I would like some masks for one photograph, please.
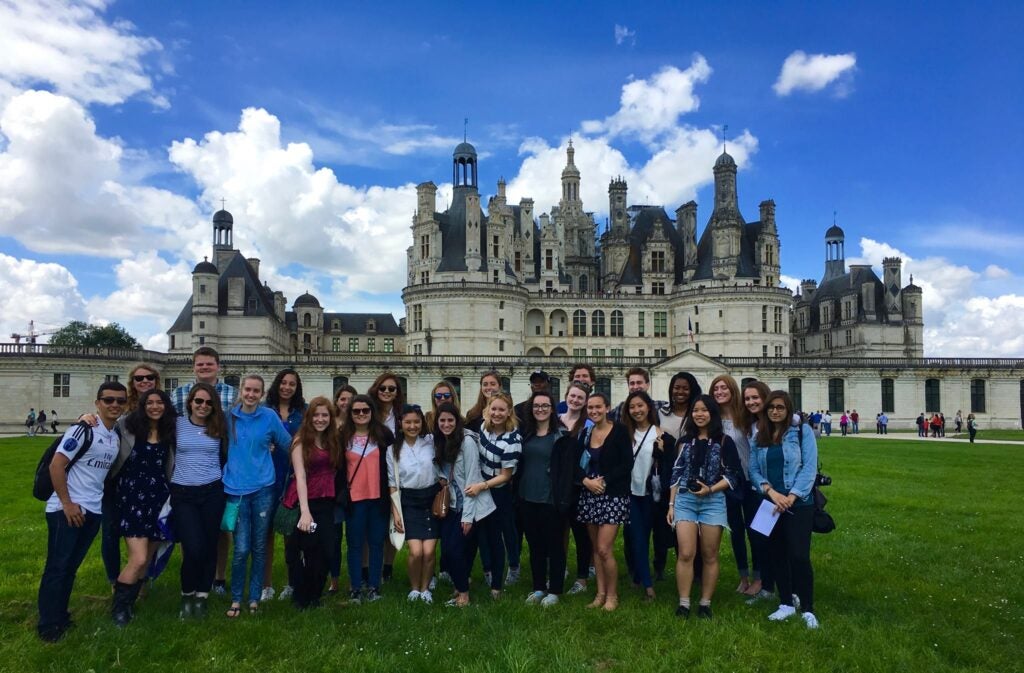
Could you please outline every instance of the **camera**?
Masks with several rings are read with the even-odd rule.
[[[687,490],[693,493],[697,493],[703,490],[704,486],[701,484],[706,484],[705,470],[702,468],[697,471],[697,473],[688,479],[686,484]]]
[[[816,483],[819,487],[824,486],[830,486],[832,483],[832,479],[829,475],[818,473],[816,476]]]

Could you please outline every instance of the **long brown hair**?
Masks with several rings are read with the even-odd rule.
[[[749,411],[744,404],[744,423],[746,432],[752,432],[759,438],[763,436],[767,436],[768,428],[767,415],[765,409],[771,390],[769,386],[763,382],[755,380],[744,384],[743,391],[751,388],[756,390],[761,398],[763,403],[762,410],[759,414],[754,414]]]
[[[219,395],[213,385],[203,382],[195,382],[190,390],[186,400],[185,415],[188,419],[191,415],[191,405],[197,393],[201,391],[205,392],[211,398],[212,411],[206,420],[205,431],[207,436],[222,440],[227,439],[227,432],[226,419]]]
[[[451,403],[455,408],[458,413],[460,410],[460,401],[454,385],[447,380],[443,379],[432,387],[430,395],[430,409],[425,416],[426,422],[428,427],[433,426],[433,422],[438,410],[442,403]],[[451,399],[440,403],[434,396],[440,388],[447,388],[451,394]]]
[[[727,374],[720,374],[713,379],[706,392],[714,398],[714,388],[718,382],[724,382],[730,393],[730,401],[724,405],[719,405],[721,410],[723,419],[727,418],[732,421],[736,427],[740,427],[744,420],[744,411],[745,409],[739,387],[735,379],[731,376]],[[745,431],[749,430],[749,426],[746,428],[740,428]]]
[[[786,391],[778,390],[769,393],[765,401],[765,421],[763,430],[759,428],[756,441],[759,446],[766,447],[781,444],[783,438],[791,426],[794,409],[792,399]],[[773,422],[767,418],[767,408],[773,400],[781,400],[786,408],[786,414],[783,420],[779,422]]]
[[[142,362],[134,365],[129,372],[127,382],[127,401],[125,409],[127,413],[133,411],[138,407],[139,395],[134,385],[134,376],[141,368],[150,371],[156,376],[155,381],[155,390],[162,390],[162,382],[159,370],[152,363]]]
[[[467,423],[482,417],[484,410],[486,407],[488,398],[485,396],[481,387],[475,405],[466,413],[466,419]],[[481,386],[484,379],[490,377],[498,381],[500,387],[501,381],[500,375],[497,370],[491,370],[485,371],[479,379]]]
[[[392,403],[391,411],[396,420],[396,427],[388,429],[396,434],[401,431],[398,422],[398,417],[406,402],[405,391],[403,391],[400,380],[397,374],[389,371],[386,371],[378,376],[368,390],[367,394],[373,399],[375,412],[382,424],[386,419],[383,408],[379,400],[378,394],[380,386],[389,379],[393,380],[397,389],[395,397]]]
[[[336,421],[336,411],[334,406],[325,396],[317,396],[311,400],[303,416],[302,422],[292,443],[292,447],[301,446],[304,464],[309,465],[314,449],[318,446],[329,454],[332,467],[337,469],[340,463],[340,439]],[[321,433],[316,430],[313,424],[313,413],[320,407],[326,407],[329,414],[329,423],[327,428]]]
[[[369,406],[371,411],[369,419],[368,432],[369,437],[381,451],[385,451],[390,443],[394,438],[393,432],[382,423],[377,416],[377,404],[374,398],[367,394],[360,394],[353,397],[347,410],[347,417],[340,432],[340,443],[343,450],[347,450],[351,443],[356,431],[356,426],[352,414],[352,407],[358,403],[363,403]]]

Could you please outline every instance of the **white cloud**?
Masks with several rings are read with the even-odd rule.
[[[163,96],[153,93],[153,81],[145,72],[144,58],[163,49],[155,38],[136,36],[134,26],[125,21],[105,22],[100,15],[108,6],[107,0],[0,0],[0,82],[9,86],[0,86],[0,106],[15,91],[48,82],[58,92],[85,103],[118,104],[137,94],[147,94],[151,102],[159,108],[169,104]]]
[[[55,263],[43,263],[28,259],[21,259],[0,253],[0,334],[5,339],[12,333],[27,334],[29,320],[35,321],[35,330],[42,331],[57,329],[73,319],[86,319],[85,301],[79,292],[77,280],[67,268]]]
[[[984,273],[985,277],[987,278],[996,280],[1010,278],[1013,274],[1007,269],[994,264],[990,264],[985,268]]]
[[[582,130],[589,135],[604,134],[613,137],[622,135],[635,136],[648,144],[661,134],[675,130],[679,116],[698,109],[700,101],[694,91],[695,86],[708,80],[713,71],[703,56],[696,53],[689,68],[681,70],[672,65],[664,67],[649,79],[635,79],[622,86],[619,111],[603,120],[583,121]]]
[[[849,264],[863,263],[872,264],[879,273],[883,257],[900,256],[903,261],[903,283],[908,284],[911,274],[915,284],[921,287],[923,292],[925,355],[931,357],[1024,357],[1024,297],[1016,292],[1022,282],[1009,271],[992,265],[980,272],[963,265],[954,264],[942,257],[913,258],[891,245],[863,237],[860,241],[861,257],[848,259]],[[995,288],[995,292],[983,293],[981,281],[988,278],[985,289]],[[999,269],[994,276],[991,269]]]
[[[801,279],[790,276],[784,274],[780,274],[780,285],[791,290],[795,294],[800,290]]]
[[[614,27],[614,34],[616,45],[621,45],[628,41],[630,45],[636,45],[636,30],[632,30],[625,26],[617,24]]]
[[[852,53],[830,55],[824,54],[809,55],[802,51],[798,50],[790,54],[785,60],[777,80],[773,86],[777,95],[786,96],[794,91],[801,90],[813,92],[821,90],[833,82],[837,82],[836,95],[843,96],[849,92],[849,80],[856,65],[856,55]]]

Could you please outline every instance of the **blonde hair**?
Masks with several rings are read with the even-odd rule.
[[[485,430],[501,434],[513,431],[518,427],[518,422],[514,412],[514,407],[512,397],[507,393],[503,391],[497,393],[488,399],[486,404],[483,428]],[[495,401],[502,401],[508,408],[508,415],[502,428],[496,428],[491,425],[489,414],[486,413]]]
[[[127,399],[126,410],[129,412],[134,411],[137,407],[139,399],[139,395],[134,385],[134,377],[138,370],[143,369],[150,371],[156,376],[154,389],[158,390],[162,390],[162,380],[160,372],[155,365],[146,362],[142,362],[134,365],[129,372],[127,383]]]
[[[442,388],[447,388],[451,393],[451,399],[444,402],[450,403],[454,406],[457,412],[461,415],[461,408],[457,390],[453,384],[447,380],[442,380],[432,387],[430,395],[430,409],[425,416],[427,427],[433,427],[438,408],[441,403],[434,396],[437,391]]]

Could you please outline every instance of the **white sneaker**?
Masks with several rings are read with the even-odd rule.
[[[526,604],[539,604],[543,600],[545,596],[544,592],[540,591],[534,591],[528,595],[525,601]]]
[[[805,612],[801,615],[808,629],[816,629],[819,627],[819,623],[814,614],[809,612]]]
[[[792,604],[796,610],[800,610],[801,604],[799,596],[795,592],[792,596]]]
[[[519,568],[508,568],[508,574],[505,575],[505,584],[514,584],[519,581]]]
[[[584,592],[588,589],[585,583],[579,580],[577,580],[570,588],[568,591],[568,594],[573,595],[579,594]]]
[[[286,600],[292,597],[294,590],[292,586],[286,585],[281,591],[277,598],[280,600]]]
[[[559,596],[554,594],[548,593],[540,602],[541,607],[548,607],[556,605],[559,603]]]
[[[428,585],[428,590],[431,591],[435,590],[437,586],[438,580],[436,575],[432,576],[430,581]]]
[[[781,621],[787,619],[797,613],[794,607],[783,604],[779,606],[777,610],[768,616],[768,619],[772,621]]]
[[[410,602],[414,602],[420,600],[421,596],[421,592],[417,590],[411,590],[407,596],[407,600]]]
[[[485,584],[489,589],[492,585],[492,573],[489,571],[485,571],[484,574]]]
[[[261,593],[260,601],[267,601],[273,599],[275,595],[275,591],[273,587],[264,587]]]
[[[421,592],[419,597],[421,601],[431,605],[433,601],[432,593],[429,589],[426,591]]]
[[[438,578],[441,582],[450,583],[452,582],[450,574],[446,571],[441,572]]]

